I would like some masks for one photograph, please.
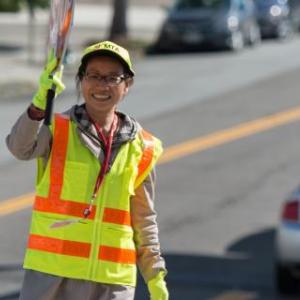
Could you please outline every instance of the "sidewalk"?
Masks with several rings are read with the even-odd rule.
[[[128,25],[132,35],[134,36],[140,33],[146,33],[151,35],[158,29],[157,26],[160,25],[164,17],[165,13],[163,8],[159,6],[129,6],[128,13]],[[78,28],[105,30],[109,27],[112,15],[111,7],[110,5],[82,4],[77,4],[75,7],[74,22],[74,28],[80,29]],[[23,11],[17,14],[13,13],[0,13],[0,25],[12,25],[27,26],[28,20],[28,16],[26,11]],[[36,21],[40,26],[48,24],[48,11],[44,10],[37,10]]]
[[[16,14],[8,13],[0,13],[0,65],[5,72],[0,72],[0,84],[1,98],[6,99],[13,97],[21,97],[29,92],[34,90],[37,84],[37,80],[40,73],[45,55],[45,49],[47,33],[48,19],[48,11],[38,10],[36,17],[37,30],[35,41],[34,39],[35,52],[31,54],[33,60],[29,65],[28,60],[28,16],[26,10]],[[70,41],[70,46],[73,52],[73,56],[75,60],[73,63],[76,66],[82,50],[87,42],[91,40],[101,40],[106,38],[111,21],[112,13],[110,5],[83,4],[77,4],[75,8],[74,23]],[[150,42],[154,40],[160,27],[165,15],[165,11],[158,5],[154,6],[147,5],[147,7],[141,6],[129,6],[128,17],[129,36],[133,39],[139,39]],[[71,66],[67,66],[65,74],[67,77],[69,71]]]

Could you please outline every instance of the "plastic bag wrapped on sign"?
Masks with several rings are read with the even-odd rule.
[[[58,64],[60,64],[63,58],[68,42],[71,27],[72,27],[74,11],[74,0],[51,0],[50,12],[49,25],[49,34],[48,49],[51,51],[53,48],[54,54],[58,60]]]

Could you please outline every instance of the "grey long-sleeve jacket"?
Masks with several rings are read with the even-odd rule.
[[[165,264],[163,259],[160,254],[160,248],[158,236],[158,229],[156,219],[156,213],[154,209],[154,194],[155,172],[153,170],[143,183],[137,188],[136,193],[131,200],[131,213],[132,223],[135,235],[135,241],[137,249],[137,261],[140,272],[146,282],[147,282],[162,270],[165,270]],[[22,160],[28,160],[41,157],[47,162],[51,148],[51,143],[52,137],[49,129],[38,121],[31,120],[25,111],[19,118],[12,129],[6,140],[8,148],[15,157]],[[71,119],[76,122],[78,133],[84,145],[101,161],[103,160],[103,145],[97,135],[95,128],[90,122],[85,109],[84,105],[73,107],[64,114],[70,115]],[[111,161],[108,164],[112,164],[122,144],[128,142],[133,139],[141,127],[137,122],[128,116],[118,112],[119,119],[121,122],[113,140]],[[47,275],[53,282],[53,276],[43,274],[43,278],[47,281]],[[30,283],[29,273],[24,278]],[[127,299],[126,297],[121,299]]]

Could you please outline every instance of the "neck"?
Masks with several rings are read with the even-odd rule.
[[[86,109],[88,113],[88,114],[92,120],[100,126],[104,132],[105,134],[109,132],[110,129],[114,119],[115,113],[115,111],[112,111],[108,113],[107,112],[103,113],[97,113],[99,112],[90,111],[87,106]]]

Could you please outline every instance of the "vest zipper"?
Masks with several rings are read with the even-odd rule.
[[[97,267],[99,264],[98,254],[100,245],[100,242],[101,238],[100,233],[102,229],[102,218],[101,218],[103,215],[104,201],[100,201],[100,199],[106,199],[104,198],[105,184],[106,178],[104,178],[104,180],[97,197],[96,200],[96,212],[94,221],[93,236],[92,234],[91,250],[89,266],[88,272],[89,276],[89,278],[94,279],[95,279],[96,275]]]

